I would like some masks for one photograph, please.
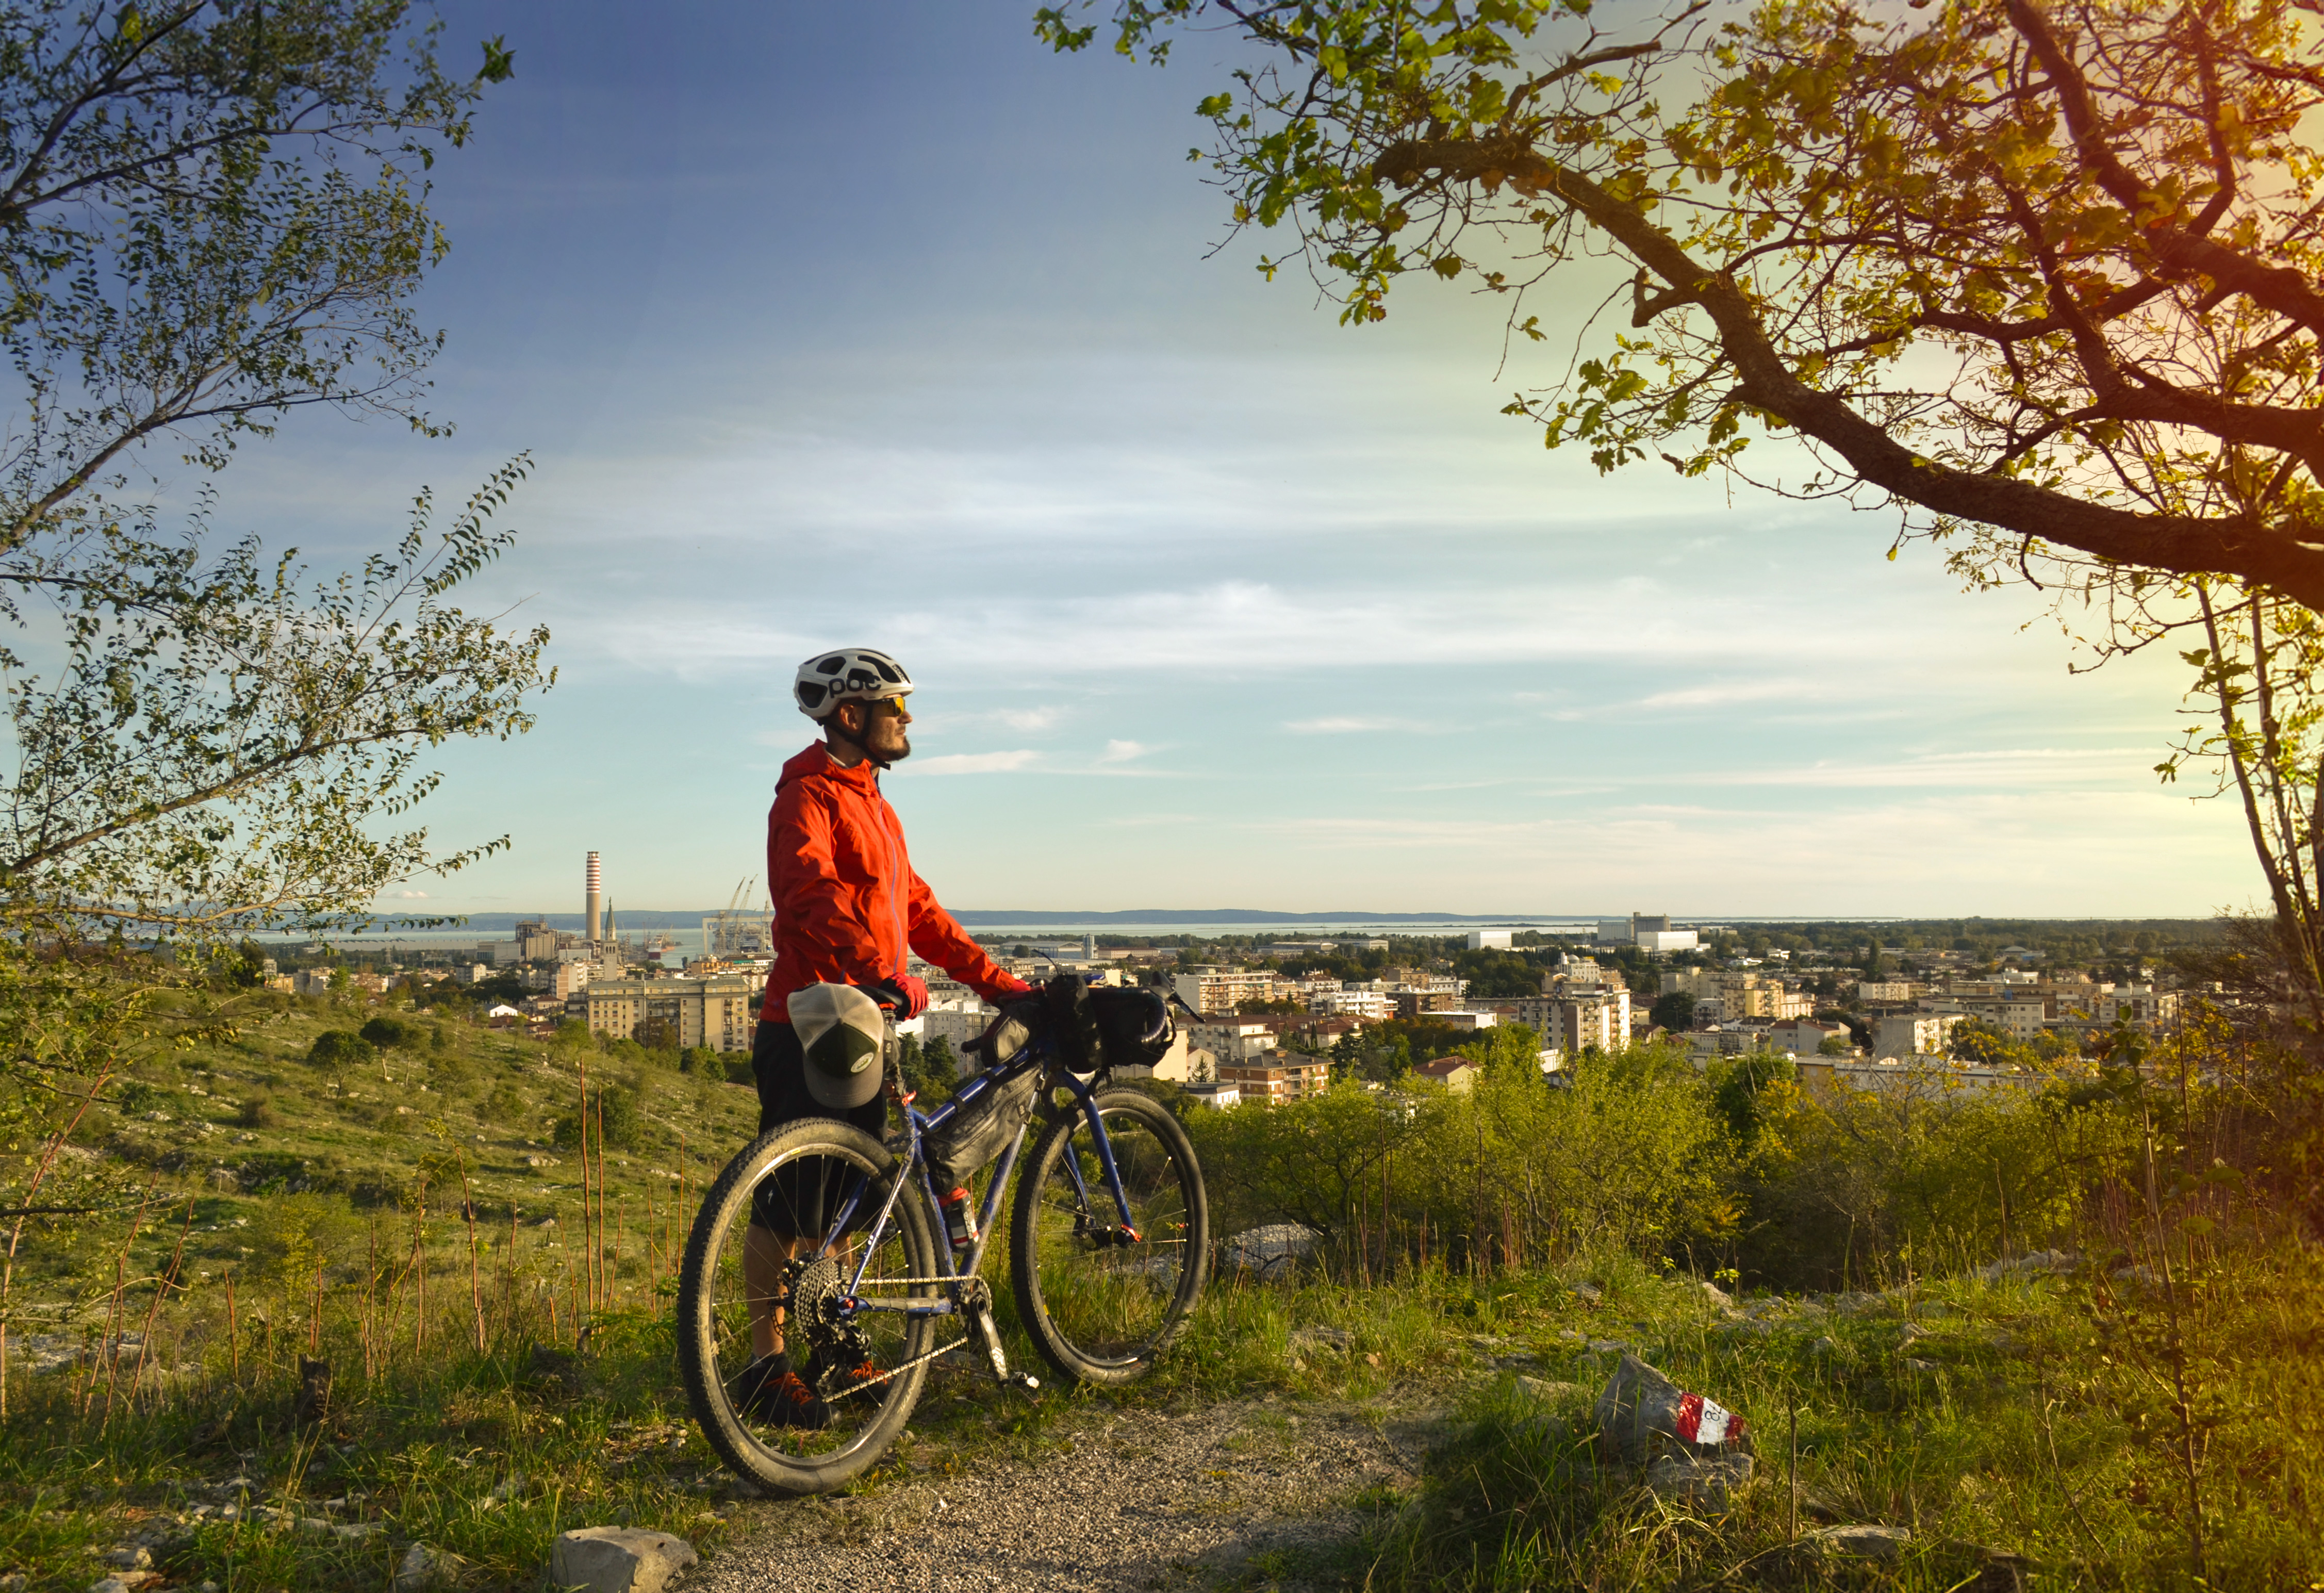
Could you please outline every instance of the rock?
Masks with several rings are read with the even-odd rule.
[[[1561,1404],[1575,1400],[1586,1395],[1587,1391],[1582,1386],[1568,1382],[1550,1381],[1521,1374],[1515,1379],[1519,1388],[1531,1396],[1544,1403]]]
[[[549,1581],[560,1588],[587,1588],[589,1593],[659,1593],[676,1572],[697,1563],[698,1555],[688,1542],[669,1533],[626,1527],[596,1527],[566,1531],[553,1543]]]
[[[1289,1334],[1288,1346],[1292,1352],[1324,1352],[1345,1354],[1353,1349],[1354,1336],[1347,1331],[1330,1327],[1310,1326],[1296,1330]]]
[[[331,1367],[326,1361],[301,1357],[300,1362],[300,1387],[294,1404],[294,1423],[300,1426],[319,1423],[328,1415],[331,1390]]]
[[[152,1569],[152,1558],[149,1548],[142,1545],[130,1545],[112,1550],[102,1557],[106,1565],[122,1570],[139,1570]]]
[[[1711,1280],[1702,1280],[1699,1286],[1706,1299],[1714,1306],[1723,1309],[1731,1309],[1734,1303],[1732,1296]]]
[[[1601,1438],[1625,1463],[1638,1467],[1665,1453],[1699,1454],[1745,1447],[1745,1423],[1713,1402],[1682,1390],[1665,1376],[1632,1355],[1625,1354],[1596,1400],[1595,1415]]]
[[[1702,1514],[1724,1515],[1752,1480],[1755,1464],[1752,1455],[1738,1450],[1702,1455],[1669,1455],[1655,1460],[1647,1469],[1646,1486],[1657,1497],[1685,1509]]]
[[[28,1578],[27,1573],[17,1572],[0,1577],[0,1593],[23,1593],[27,1585]]]
[[[512,1474],[503,1479],[492,1489],[488,1496],[494,1501],[503,1502],[523,1497],[528,1490],[528,1479],[521,1475]]]
[[[578,1355],[574,1351],[538,1343],[530,1350],[526,1369],[526,1380],[569,1396],[577,1396],[585,1391],[586,1379]]]
[[[1889,1559],[1897,1556],[1913,1536],[1909,1528],[1881,1525],[1858,1524],[1825,1527],[1803,1535],[1802,1542],[1825,1552],[1857,1559]]]
[[[1812,1357],[1820,1358],[1840,1356],[1843,1352],[1841,1347],[1836,1340],[1827,1336],[1813,1340],[1807,1347],[1807,1353]]]
[[[397,1568],[393,1581],[395,1593],[416,1593],[420,1590],[445,1587],[456,1581],[467,1564],[459,1556],[420,1543],[413,1543]]]
[[[338,1524],[330,1528],[332,1534],[344,1541],[352,1542],[360,1542],[375,1535],[383,1530],[381,1524],[376,1523]]]
[[[1627,1354],[1629,1346],[1624,1341],[1602,1339],[1586,1340],[1585,1347],[1590,1352],[1597,1354]]]
[[[1595,1285],[1586,1281],[1571,1285],[1572,1291],[1588,1304],[1596,1305],[1602,1302],[1602,1291]]]
[[[1297,1223],[1266,1224],[1236,1234],[1227,1240],[1222,1251],[1226,1264],[1236,1270],[1256,1272],[1265,1280],[1289,1275],[1313,1252],[1321,1237],[1317,1231]]]
[[[1900,1363],[1904,1369],[1919,1374],[1932,1374],[1939,1370],[1939,1364],[1923,1359],[1906,1358]]]
[[[1990,1282],[2018,1275],[2071,1272],[2079,1264],[2080,1257],[2075,1252],[2060,1249],[2032,1252],[2021,1257],[2001,1258],[1976,1269],[1974,1275],[1983,1281]]]

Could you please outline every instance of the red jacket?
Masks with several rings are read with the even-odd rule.
[[[905,972],[907,946],[992,1001],[1027,988],[995,964],[940,906],[909,863],[900,822],[879,789],[877,767],[867,760],[847,768],[833,760],[818,741],[784,764],[769,818],[769,878],[775,907],[775,959],[766,989],[761,1021],[787,1021],[787,999],[793,991],[818,982],[868,983]]]

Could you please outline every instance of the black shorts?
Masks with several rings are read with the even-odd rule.
[[[888,1125],[885,1093],[858,1108],[837,1111],[816,1102],[805,1085],[803,1052],[792,1025],[781,1021],[761,1021],[755,1034],[752,1067],[761,1104],[760,1134],[808,1118],[828,1118],[851,1124],[879,1139]],[[845,1164],[821,1157],[793,1162],[761,1182],[752,1196],[752,1223],[780,1234],[820,1237],[844,1192]]]

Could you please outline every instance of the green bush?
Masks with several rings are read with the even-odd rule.
[[[1582,1060],[1568,1072],[1568,1088],[1551,1088],[1520,1043],[1478,1042],[1487,1070],[1464,1094],[1424,1081],[1381,1091],[1347,1081],[1319,1095],[1271,1109],[1256,1103],[1189,1118],[1222,1232],[1268,1222],[1294,1221],[1318,1229],[1340,1248],[1493,1266],[1533,1256],[1618,1249],[1661,1256],[1724,1232],[1733,1220],[1734,1155],[1707,1082],[1677,1054],[1656,1046]]]
[[[417,1027],[404,1019],[383,1014],[370,1018],[359,1031],[361,1039],[382,1050],[397,1048],[414,1043],[419,1036]]]
[[[589,1140],[594,1149],[601,1128],[605,1146],[620,1149],[633,1148],[642,1137],[648,1124],[634,1089],[594,1090],[588,1097],[591,1117]],[[578,1114],[569,1114],[556,1120],[551,1132],[556,1146],[566,1149],[577,1148],[582,1142],[582,1124]]]
[[[360,1034],[346,1030],[327,1030],[317,1036],[310,1048],[307,1059],[310,1064],[325,1067],[336,1067],[369,1063],[376,1059],[377,1054],[373,1045]]]

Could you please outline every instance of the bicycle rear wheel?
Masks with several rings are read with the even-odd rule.
[[[909,1186],[880,1218],[904,1169],[879,1141],[845,1123],[815,1118],[772,1129],[732,1160],[706,1194],[689,1238],[678,1298],[678,1355],[690,1404],[706,1440],[734,1471],[770,1490],[789,1494],[822,1493],[842,1487],[873,1464],[903,1428],[924,1385],[927,1359],[939,1349],[936,1321],[892,1310],[848,1310],[849,1284],[863,1263],[858,1295],[874,1304],[936,1297],[936,1253],[921,1202]],[[819,1429],[787,1423],[752,1408],[752,1304],[780,1308],[787,1350],[796,1370],[814,1383],[829,1423]],[[783,1231],[808,1237],[788,1264],[761,1248],[761,1284],[754,1285],[746,1273],[745,1247],[767,1244],[766,1229],[751,1238],[755,1191],[757,1211]]]
[[[1200,1170],[1184,1129],[1161,1104],[1135,1090],[1116,1089],[1093,1098],[1131,1215],[1125,1231],[1086,1116],[1077,1110],[1055,1120],[1038,1140],[1019,1184],[1012,1219],[1012,1281],[1019,1318],[1044,1359],[1062,1376],[1098,1385],[1120,1386],[1141,1377],[1180,1329],[1204,1285],[1208,1250],[1208,1205]]]

